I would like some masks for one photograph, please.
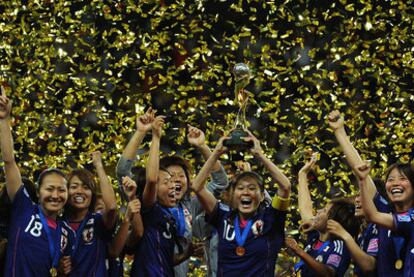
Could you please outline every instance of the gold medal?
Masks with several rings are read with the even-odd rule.
[[[53,277],[57,277],[57,269],[54,267],[52,267],[49,272],[51,273],[49,274]]]
[[[240,246],[238,246],[237,248],[236,246],[236,251],[235,251],[238,256],[242,256],[244,255],[246,251],[244,247]]]
[[[399,260],[396,260],[395,264],[395,268],[398,270],[402,269],[403,265],[403,261],[401,259],[397,259]]]

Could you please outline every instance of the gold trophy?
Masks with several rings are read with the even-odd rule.
[[[245,150],[251,148],[253,145],[252,141],[246,142],[241,138],[249,136],[245,129],[247,128],[246,123],[246,110],[249,100],[249,93],[245,88],[249,83],[251,78],[252,78],[250,69],[245,63],[239,63],[234,66],[233,71],[235,82],[234,95],[235,93],[235,102],[239,107],[236,119],[233,127],[234,129],[230,134],[230,139],[223,141],[224,146],[234,150]]]

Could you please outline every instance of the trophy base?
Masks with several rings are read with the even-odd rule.
[[[238,150],[240,151],[249,149],[253,147],[253,142],[251,141],[247,141],[247,142],[242,139],[243,137],[247,137],[249,136],[247,132],[242,129],[234,129],[230,134],[230,139],[224,141],[223,144],[225,146],[231,150]]]

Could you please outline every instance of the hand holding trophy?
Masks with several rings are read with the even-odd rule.
[[[252,141],[245,141],[241,138],[246,137],[250,135],[244,130],[247,129],[246,122],[246,109],[248,104],[249,98],[248,91],[244,89],[249,83],[251,78],[252,78],[250,69],[245,63],[239,63],[234,66],[233,71],[235,82],[235,86],[234,90],[235,96],[235,103],[238,104],[239,108],[236,119],[234,125],[234,129],[230,134],[230,139],[224,141],[224,145],[230,149],[239,151],[248,149],[252,147],[253,145]]]

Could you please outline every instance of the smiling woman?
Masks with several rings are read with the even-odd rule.
[[[6,185],[7,193],[12,203],[9,231],[9,245],[7,252],[4,276],[57,276],[59,260],[64,256],[69,255],[71,238],[71,233],[68,227],[58,219],[58,215],[64,206],[68,196],[64,174],[59,169],[49,169],[42,172],[37,183],[38,187],[39,205],[32,202],[26,189],[22,184],[22,178],[14,157],[13,143],[9,119],[11,108],[11,104],[2,87],[2,94],[0,98],[0,130],[1,134],[0,141],[1,151],[5,165]]]

